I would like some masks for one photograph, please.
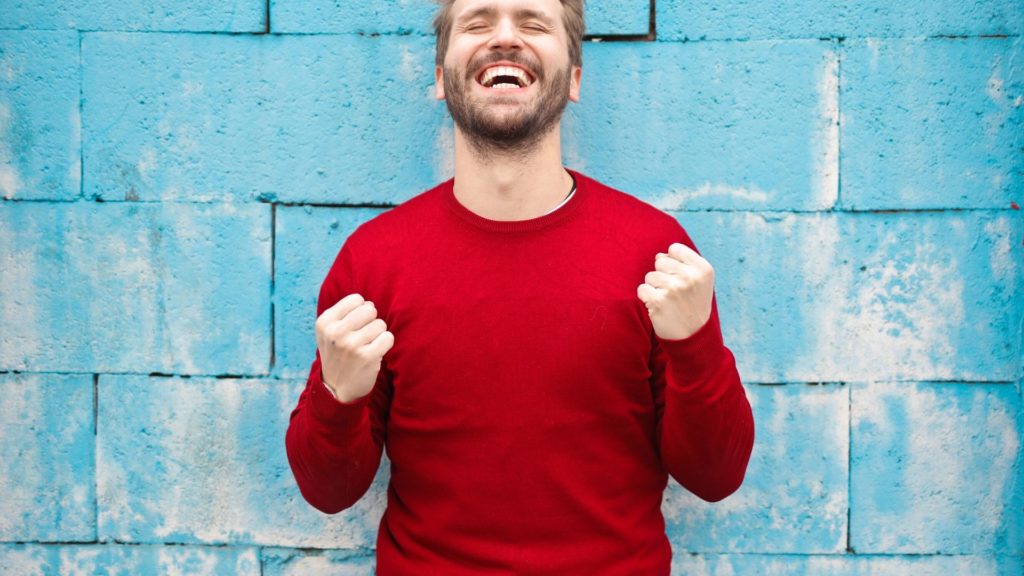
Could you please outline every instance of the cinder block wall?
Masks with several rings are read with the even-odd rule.
[[[330,518],[305,505],[292,481],[282,446],[286,425],[312,356],[316,289],[341,243],[356,225],[451,175],[452,130],[443,105],[432,100],[432,5],[425,0],[338,2],[327,0],[155,0],[147,2],[6,0],[0,8],[0,535],[0,570],[5,574],[370,574],[386,473],[354,509]],[[727,501],[709,506],[674,486],[664,503],[677,574],[1024,574],[1024,468],[1021,449],[1024,246],[1024,8],[1019,0],[856,1],[621,0],[591,2],[583,98],[564,121],[566,162],[677,215],[716,269],[722,321],[756,414],[758,438],[744,487]]]

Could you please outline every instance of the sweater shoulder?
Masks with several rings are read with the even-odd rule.
[[[381,249],[409,237],[414,237],[418,230],[437,222],[437,216],[444,208],[444,191],[452,185],[450,180],[418,194],[396,206],[375,216],[358,226],[348,238],[348,243],[355,244],[369,248]]]
[[[674,242],[683,241],[692,245],[684,229],[675,217],[652,205],[632,195],[587,177],[579,175],[586,180],[593,197],[593,204],[596,211],[612,221],[611,227],[635,238],[645,238],[658,242]]]

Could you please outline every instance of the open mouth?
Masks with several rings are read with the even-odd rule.
[[[478,77],[478,82],[483,86],[487,88],[500,89],[509,89],[524,88],[530,86],[534,81],[531,75],[523,69],[513,66],[501,65],[486,68]]]

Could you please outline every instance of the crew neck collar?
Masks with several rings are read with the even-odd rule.
[[[506,233],[524,232],[538,230],[567,220],[573,217],[576,213],[580,204],[585,200],[587,185],[584,178],[578,173],[572,170],[566,169],[575,182],[575,191],[559,207],[543,215],[528,219],[507,221],[490,219],[479,215],[462,205],[454,195],[454,178],[444,184],[443,194],[450,211],[461,220],[477,228],[488,231]]]

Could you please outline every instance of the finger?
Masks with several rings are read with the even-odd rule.
[[[646,273],[645,277],[645,282],[655,288],[661,288],[663,289],[671,287],[675,282],[671,275],[660,271],[654,271]]]
[[[661,297],[661,290],[645,283],[638,286],[637,291],[637,297],[648,307],[649,311]]]
[[[361,328],[352,332],[351,340],[359,346],[367,345],[387,329],[386,323],[382,319],[378,318],[371,321]]]
[[[366,347],[366,352],[374,355],[377,357],[382,357],[394,346],[394,335],[389,331],[385,331],[380,334],[371,342]]]
[[[340,331],[349,332],[353,332],[362,328],[378,317],[378,314],[374,304],[365,300],[362,304],[356,307],[337,323],[336,329]]]
[[[353,293],[346,296],[337,302],[322,313],[320,317],[325,322],[331,322],[342,319],[353,310],[364,303],[363,297],[357,293]]]
[[[674,273],[682,273],[686,271],[688,267],[688,265],[667,254],[660,253],[656,256],[655,263],[655,270],[661,272],[673,274]]]
[[[695,263],[703,259],[696,251],[681,243],[674,243],[669,246],[668,253],[671,257],[684,263]]]

